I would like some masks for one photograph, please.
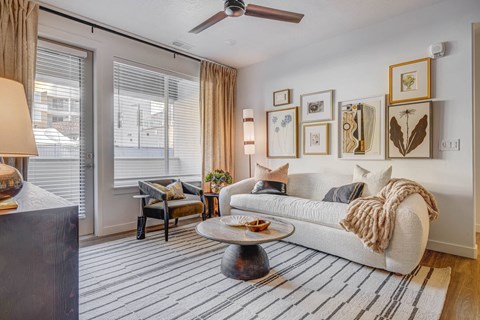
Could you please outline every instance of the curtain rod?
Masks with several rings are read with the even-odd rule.
[[[40,6],[40,10],[54,14],[70,20],[78,22],[89,26],[93,29],[98,29],[132,40],[148,45],[188,58],[195,60],[200,62],[202,59],[195,57],[195,56],[180,52],[170,48],[163,46],[129,35],[112,29],[104,26],[99,25],[89,21],[67,14],[44,6]],[[220,64],[216,62],[210,61],[218,64]]]

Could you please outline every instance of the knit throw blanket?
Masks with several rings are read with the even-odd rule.
[[[388,246],[394,230],[395,224],[396,212],[398,207],[405,198],[415,193],[420,194],[426,202],[430,221],[435,220],[439,215],[436,201],[433,195],[429,192],[421,185],[413,181],[405,179],[391,179],[387,185],[376,195],[356,199],[349,204],[347,215],[339,224],[346,230],[354,233],[361,239],[365,246],[378,253],[382,253]]]

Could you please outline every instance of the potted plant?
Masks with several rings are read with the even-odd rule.
[[[210,182],[210,186],[212,194],[213,193],[219,193],[222,187],[223,187],[232,183],[233,179],[229,172],[227,171],[216,169],[216,170],[209,172],[208,173],[205,178],[205,182]]]

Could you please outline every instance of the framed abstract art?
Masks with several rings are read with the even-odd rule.
[[[338,109],[338,121],[339,137],[338,142],[339,158],[343,159],[370,160],[378,160],[385,159],[385,95],[375,97],[351,100],[352,101],[339,102]]]
[[[298,107],[294,107],[286,109],[267,111],[266,119],[267,123],[267,157],[272,158],[298,158]]]

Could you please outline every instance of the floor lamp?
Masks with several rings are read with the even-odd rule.
[[[251,155],[255,154],[255,148],[254,125],[254,113],[253,109],[243,109],[243,119],[244,141],[244,154],[249,156],[249,176],[252,177],[251,162]]]

